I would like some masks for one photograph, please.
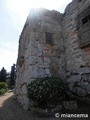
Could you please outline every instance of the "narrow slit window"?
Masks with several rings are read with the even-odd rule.
[[[53,42],[52,38],[53,40],[53,33],[46,32],[45,35],[46,39],[46,43],[52,45],[52,40]]]

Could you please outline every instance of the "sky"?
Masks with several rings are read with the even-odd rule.
[[[34,8],[38,8],[41,7],[46,8],[50,10],[56,10],[61,12],[62,13],[64,12],[65,8],[72,0],[0,0],[0,70],[1,70],[3,66],[7,71],[8,73],[11,69],[11,67],[15,62],[16,64],[18,52],[18,45],[19,37],[23,28],[24,25],[27,17],[30,11],[30,9]]]

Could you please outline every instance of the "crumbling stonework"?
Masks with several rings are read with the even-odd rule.
[[[89,83],[90,76],[89,78],[90,72],[90,42],[90,35],[89,37],[90,29],[87,27],[90,26],[90,0],[74,0],[66,7],[64,15],[60,13],[60,12],[52,10],[52,11],[40,8],[31,10],[31,11],[27,19],[19,40],[19,49],[17,63],[17,76],[15,89],[15,93],[18,100],[24,107],[26,109],[28,109],[30,101],[27,97],[27,91],[26,87],[28,83],[29,83],[36,78],[50,76],[59,76],[65,79],[67,79],[68,84],[69,82],[69,87],[71,91],[79,95],[84,97],[88,95],[90,95],[90,81]],[[77,85],[73,87],[73,85]]]
[[[84,67],[86,68],[80,68],[67,73],[67,82],[71,92],[72,92],[76,95],[83,98],[83,99],[87,99],[89,102],[88,96],[89,98],[90,92],[90,68],[88,67]]]

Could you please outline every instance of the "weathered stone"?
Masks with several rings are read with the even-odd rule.
[[[41,58],[34,56],[30,56],[28,60],[28,64],[31,65],[36,65],[38,62],[40,65],[43,64],[43,60],[42,62]]]
[[[73,75],[65,81],[69,82],[67,83],[70,83],[73,82],[71,83],[80,82],[81,78],[81,75]]]
[[[28,17],[24,27],[20,36],[19,45],[18,59],[17,61],[19,60],[19,56],[23,56],[24,60],[23,64],[19,63],[21,64],[21,66],[17,63],[17,75],[15,89],[15,93],[17,97],[17,98],[25,108],[26,109],[28,108],[29,104],[29,103],[26,97],[27,95],[26,89],[24,84],[28,84],[29,83],[33,80],[39,77],[54,76],[59,76],[63,78],[67,77],[67,81],[69,85],[68,85],[71,91],[78,94],[80,96],[84,97],[84,96],[89,94],[90,92],[90,81],[87,77],[90,73],[90,61],[90,47],[85,45],[87,44],[86,43],[90,44],[89,34],[90,30],[89,28],[90,24],[89,22],[83,23],[83,20],[86,16],[88,20],[89,19],[88,14],[89,16],[89,7],[86,7],[90,5],[90,0],[83,0],[79,2],[78,0],[74,0],[66,7],[64,15],[60,13],[60,12],[47,10],[45,9],[32,9]],[[86,94],[86,90],[87,88],[87,92]],[[65,72],[68,71],[68,73]],[[80,8],[79,10],[77,9]]]
[[[87,87],[87,92],[90,96],[90,83]]]
[[[37,66],[33,65],[35,66],[30,66],[28,70],[29,74],[29,77],[32,78],[44,77],[46,74],[45,73],[45,69],[44,68],[40,66]]]
[[[71,76],[71,72],[67,72],[66,75],[66,77],[70,77]]]
[[[72,83],[68,84],[68,86],[71,92],[72,91],[73,91],[74,84],[71,82]]]
[[[89,67],[89,62],[88,61],[84,61],[82,64],[83,67]]]
[[[90,76],[89,74],[87,81],[90,83]]]
[[[84,81],[88,81],[88,75],[84,74],[86,75],[82,75],[82,80]]]
[[[28,110],[30,106],[29,99],[30,98],[24,97],[23,101],[24,105],[23,106],[25,110]]]
[[[73,75],[77,75],[77,73],[78,75],[77,70],[72,70],[71,74]]]
[[[72,90],[72,92],[76,94],[77,92],[77,87],[73,87]]]
[[[50,75],[50,70],[49,69],[45,69],[47,75]]]
[[[84,67],[86,68],[79,68],[77,71],[78,74],[86,74],[90,73],[90,68],[88,67]]]
[[[86,89],[89,84],[90,83],[82,81],[77,84],[77,85],[84,89]]]
[[[86,90],[79,87],[77,87],[77,92],[78,96],[85,97],[87,95]]]
[[[78,109],[78,106],[76,101],[64,101],[63,104],[64,108],[68,110],[74,110]]]
[[[27,89],[25,83],[22,87],[22,92],[23,94],[27,94]]]

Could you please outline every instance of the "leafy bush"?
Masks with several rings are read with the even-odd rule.
[[[5,94],[3,93],[7,92],[8,86],[5,82],[0,82],[0,94]]]
[[[66,92],[68,88],[66,83],[61,79],[57,77],[47,77],[43,78],[39,78],[33,81],[29,84],[28,83],[27,89],[28,87],[28,94],[29,98],[33,100],[34,101],[38,102],[39,105],[43,105],[41,104],[45,105],[52,104],[56,104],[60,103],[64,100],[65,100],[67,96],[67,92]]]
[[[3,93],[4,95],[6,91],[3,87],[1,90],[0,88],[0,92],[1,96]]]

